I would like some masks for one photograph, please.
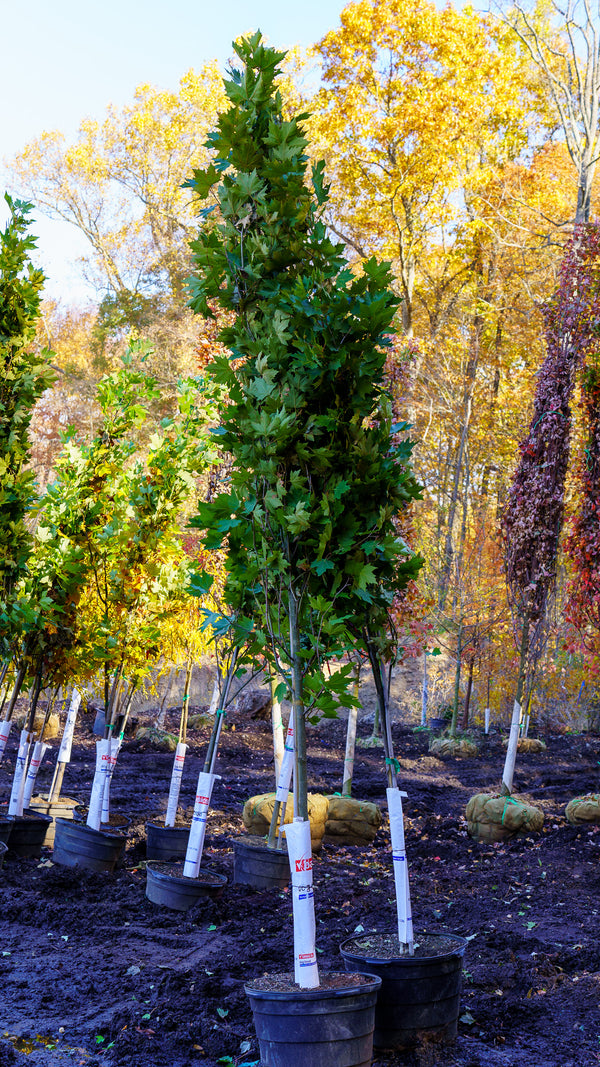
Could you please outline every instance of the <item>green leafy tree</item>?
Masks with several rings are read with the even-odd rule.
[[[181,594],[181,569],[184,552],[180,537],[181,511],[197,484],[198,476],[216,460],[216,452],[207,427],[215,418],[211,397],[202,390],[199,380],[189,379],[179,384],[177,416],[163,419],[157,431],[149,439],[145,460],[134,457],[130,465],[115,466],[98,499],[96,510],[84,532],[83,549],[89,576],[78,615],[76,656],[88,671],[103,670],[105,681],[105,704],[112,717],[120,683],[124,673],[139,679],[150,670],[161,653],[161,624]],[[125,418],[147,417],[144,408],[129,399],[124,410]],[[153,397],[156,383],[149,378],[144,385]],[[129,438],[126,448],[133,450],[133,443]]]
[[[398,304],[389,286],[389,268],[370,259],[358,275],[349,270],[341,247],[332,242],[320,217],[327,199],[321,162],[309,172],[301,116],[285,122],[276,80],[283,55],[263,46],[258,35],[234,45],[244,71],[234,71],[225,87],[232,106],[222,115],[210,142],[216,161],[204,172],[196,172],[190,183],[201,201],[212,195],[215,207],[202,211],[204,223],[194,249],[197,274],[191,281],[193,309],[210,316],[212,300],[236,316],[219,336],[231,353],[217,358],[210,369],[217,382],[226,388],[230,402],[223,409],[218,443],[232,457],[229,491],[199,508],[196,524],[206,529],[206,547],[228,546],[227,602],[247,609],[250,596],[255,646],[271,657],[273,667],[286,681],[294,709],[297,815],[307,820],[305,714],[333,714],[340,700],[350,702],[352,664],[329,679],[323,676],[324,661],[356,647],[356,610],[361,621],[390,607],[394,592],[414,575],[421,564],[395,530],[396,516],[419,491],[407,465],[408,445],[394,443],[390,404],[382,386],[386,341]]]
[[[19,581],[26,572],[32,541],[26,522],[27,511],[35,497],[34,475],[28,466],[30,455],[29,427],[35,402],[53,383],[55,375],[50,365],[51,353],[46,350],[39,352],[34,343],[44,277],[43,273],[32,265],[30,255],[37,242],[28,232],[30,205],[5,196],[11,215],[7,227],[0,235],[0,633],[2,659],[6,660],[21,622],[15,602],[15,592]]]

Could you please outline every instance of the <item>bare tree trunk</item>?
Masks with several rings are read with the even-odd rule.
[[[469,665],[463,715],[462,722],[462,729],[466,731],[468,728],[470,704],[472,689],[474,666],[474,660],[470,659]]]

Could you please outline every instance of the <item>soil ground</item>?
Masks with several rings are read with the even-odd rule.
[[[112,876],[56,866],[48,849],[39,860],[7,856],[0,877],[0,1067],[18,1064],[138,1067],[210,1067],[258,1064],[259,1058],[244,982],[265,972],[289,970],[292,964],[291,900],[288,890],[255,890],[233,884],[233,837],[242,832],[241,809],[246,797],[272,789],[273,768],[269,725],[259,721],[243,726],[230,724],[222,738],[203,862],[230,879],[220,901],[203,901],[185,914],[162,909],[145,898],[145,821],[164,806],[172,758],[125,741],[113,779],[112,807],[132,818],[124,864]],[[428,755],[428,734],[396,722],[393,733],[406,798],[406,835],[416,929],[468,936],[458,1040],[451,1049],[432,1045],[402,1056],[375,1051],[372,1067],[449,1065],[455,1067],[590,1067],[600,1062],[600,827],[574,829],[563,818],[570,797],[598,789],[599,735],[547,736],[547,752],[519,757],[514,790],[545,810],[544,832],[500,845],[475,844],[467,835],[463,811],[471,794],[497,785],[504,757],[499,735],[483,740],[480,758],[442,761]],[[371,847],[325,845],[313,864],[320,970],[343,970],[338,945],[357,930],[394,930],[396,909],[386,819]],[[310,789],[330,793],[340,789],[345,723],[331,720],[310,730]],[[79,730],[62,792],[88,802],[96,741],[84,722]],[[382,750],[359,749],[353,795],[386,806]],[[192,734],[181,796],[191,801],[206,749],[208,727]],[[0,793],[7,793],[16,743],[15,730],[0,772]],[[49,785],[53,765],[47,760],[40,773],[39,790]],[[363,720],[358,735],[366,739],[371,727]]]

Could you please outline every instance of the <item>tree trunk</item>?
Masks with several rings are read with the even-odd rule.
[[[421,719],[421,726],[424,727],[427,725],[428,699],[428,680],[427,657],[427,652],[424,652],[423,657],[423,675],[422,696]]]
[[[348,709],[348,718],[342,788],[341,793],[343,797],[351,797],[354,762],[357,721],[358,715],[358,705]],[[357,669],[357,676],[354,683],[353,690],[354,696],[358,700],[359,683]]]
[[[455,672],[455,679],[453,701],[453,709],[449,736],[455,739],[457,728],[461,670],[462,652],[462,621],[459,625],[457,637],[456,667]]]
[[[277,788],[284,751],[284,744],[283,727],[281,703],[277,700],[275,695],[276,685],[276,678],[271,676],[270,681],[271,701],[272,709],[271,714],[274,757],[275,784]]]
[[[529,627],[530,623],[529,616],[525,616],[523,623],[522,635],[516,693],[513,708],[509,739],[502,779],[501,791],[503,795],[511,795],[519,734],[519,730],[522,706],[522,698],[526,669],[527,656],[529,648]]]
[[[472,658],[469,662],[468,676],[467,681],[462,722],[462,728],[465,732],[468,728],[470,703],[472,689],[474,666],[474,661]]]
[[[302,660],[299,654],[300,648],[300,637],[298,623],[297,603],[295,594],[290,584],[289,589],[289,621],[290,655],[292,670],[292,707],[294,734],[294,817],[308,821],[307,780],[307,755],[303,692]]]

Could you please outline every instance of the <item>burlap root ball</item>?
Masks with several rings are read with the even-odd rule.
[[[466,808],[467,828],[471,837],[484,842],[502,841],[519,834],[523,835],[528,833],[539,832],[542,828],[544,820],[543,811],[515,797],[507,797],[502,795],[481,793],[470,798]]]
[[[600,824],[600,794],[595,793],[581,796],[572,799],[566,807],[565,812],[567,819],[571,825],[579,825],[589,823],[593,823]]]
[[[327,819],[325,826],[325,842],[343,845],[357,845],[368,844],[372,842],[382,821],[382,815],[380,810],[373,802],[366,802],[346,797],[330,796]]]
[[[249,798],[244,805],[242,817],[245,828],[252,834],[262,837],[268,833],[273,812],[275,797],[275,793],[266,793]],[[320,794],[314,794],[308,793],[308,810],[311,832],[311,843],[313,851],[319,851],[321,847],[327,819],[329,803],[328,798]],[[284,822],[290,824],[293,820],[293,800],[290,795],[286,806]]]
[[[141,727],[136,730],[135,736],[135,740],[141,743],[140,747],[151,749],[162,752],[174,753],[176,750],[178,739],[177,735],[152,727]]]
[[[538,753],[546,750],[547,746],[543,740],[534,738],[519,738],[517,745],[517,752],[521,754]],[[503,740],[503,745],[506,749],[508,746],[508,739]]]
[[[48,741],[57,737],[60,730],[60,722],[58,714],[51,713],[44,731],[44,741]],[[39,733],[44,722],[45,713],[42,711],[36,711],[34,723],[34,734],[39,737]],[[27,715],[19,715],[14,720],[16,727],[20,730],[25,728],[27,721]]]
[[[439,758],[469,758],[476,757],[479,753],[477,745],[466,739],[442,738],[434,738],[430,743],[429,748],[429,753]]]
[[[212,725],[214,721],[214,716],[210,716],[205,713],[193,714],[188,718],[187,725],[188,731],[192,731],[199,730],[208,725]]]

